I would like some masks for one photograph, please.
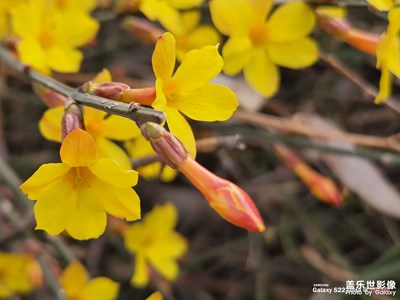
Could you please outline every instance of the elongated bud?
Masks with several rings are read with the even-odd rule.
[[[130,16],[124,19],[122,23],[123,28],[128,31],[141,40],[145,41],[152,44],[155,44],[159,36],[160,36],[165,32],[153,23],[141,18]]]
[[[351,26],[351,24],[344,19],[336,18],[326,14],[318,14],[318,25],[321,29],[335,37],[343,40],[352,46],[357,49],[373,56],[376,56],[376,50],[380,40],[380,35],[375,34],[357,29]]]
[[[97,84],[91,81],[90,81],[86,83],[80,88],[80,91],[93,95],[99,96],[105,98],[114,100],[119,101],[123,98],[125,90],[130,89],[130,86],[124,83],[118,82],[109,82],[101,84]]]
[[[334,183],[328,178],[320,174],[312,169],[294,152],[285,146],[281,144],[274,144],[275,149],[288,168],[292,170],[302,181],[310,190],[313,195],[318,199],[324,202],[335,206],[339,206],[341,202],[341,196],[339,191]]]
[[[62,140],[71,132],[77,128],[84,129],[84,125],[82,113],[79,107],[76,103],[76,102],[72,100],[68,100],[65,105],[65,110],[62,119]]]
[[[265,225],[260,215],[258,210],[250,196],[241,188],[229,181],[219,177],[206,169],[189,156],[178,168],[204,196],[211,207],[223,218],[227,221],[235,225],[246,229],[250,231],[259,232],[263,232],[265,229]]]
[[[154,150],[161,159],[161,160],[167,164],[171,167],[175,169],[186,160],[188,156],[188,152],[184,145],[173,135],[167,131],[161,126],[155,123],[148,122],[141,125],[141,130],[143,135],[151,144]]]
[[[196,162],[193,158],[189,156],[187,151],[183,144],[173,135],[157,124],[153,123],[146,123],[141,126],[142,133],[150,142],[153,148],[162,160],[172,167],[177,169],[182,172],[203,195],[211,207],[223,218],[227,221],[235,225],[251,231],[260,232],[265,231],[265,225],[253,201],[246,192],[236,185],[229,181],[219,177],[206,169]]]

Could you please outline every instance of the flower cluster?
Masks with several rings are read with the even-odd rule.
[[[68,0],[64,1],[48,0],[28,0],[26,1],[18,1],[10,12],[11,22],[11,34],[19,40],[17,46],[18,53],[21,61],[44,73],[49,74],[52,70],[60,72],[75,72],[79,70],[83,54],[77,48],[88,44],[95,36],[99,27],[98,22],[89,15],[90,11],[95,7],[95,0],[82,1]]]

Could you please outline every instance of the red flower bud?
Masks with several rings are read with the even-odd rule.
[[[72,100],[68,100],[65,104],[65,110],[62,119],[62,140],[71,132],[77,128],[84,129],[84,124],[83,120],[82,113],[78,105]]]

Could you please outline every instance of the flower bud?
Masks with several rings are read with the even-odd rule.
[[[101,84],[97,84],[91,81],[90,81],[86,83],[80,88],[80,91],[105,98],[114,100],[119,101],[123,98],[125,90],[130,89],[130,86],[126,84],[119,82],[109,82]]]
[[[178,168],[204,196],[211,207],[223,218],[227,221],[239,227],[244,228],[250,231],[259,232],[263,232],[265,229],[265,225],[254,202],[246,192],[236,185],[229,181],[219,177],[206,169],[189,156],[188,156],[186,160],[180,164]]]
[[[149,122],[145,122],[141,127],[141,130],[143,135],[151,144],[154,150],[160,158],[160,159],[171,167],[175,169],[188,157],[188,152],[184,145],[173,135],[158,124]]]
[[[56,93],[56,92],[49,89],[38,83],[34,82],[32,85],[34,91],[44,103],[46,106],[51,107],[55,107],[64,105],[67,100],[67,98],[60,94]]]
[[[65,105],[65,110],[62,119],[62,140],[71,132],[77,128],[84,129],[84,125],[82,113],[79,107],[76,103],[76,102],[72,100],[68,100]]]
[[[318,199],[324,202],[335,206],[339,206],[341,202],[341,196],[339,191],[333,181],[310,168],[297,154],[285,146],[281,144],[275,144],[274,147],[277,152],[288,168],[292,170],[302,181],[309,189],[312,194]]]

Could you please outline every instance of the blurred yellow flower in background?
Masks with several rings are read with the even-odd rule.
[[[28,254],[8,253],[1,252],[0,255],[0,298],[5,299],[9,298],[15,294],[26,294],[31,292],[34,288],[36,286],[41,283],[42,273],[39,265],[32,255]]]
[[[112,300],[117,298],[119,290],[119,284],[106,277],[97,277],[90,280],[85,268],[78,262],[71,262],[61,275],[61,284],[64,289],[66,295],[69,300]]]
[[[379,87],[379,92],[375,99],[375,103],[381,103],[391,94],[392,86],[392,74],[393,74],[400,79],[400,40],[399,36],[400,32],[400,7],[395,7],[390,10],[388,15],[389,23],[386,32],[382,34],[380,41],[377,48],[377,66],[381,71],[381,75]]]
[[[167,204],[155,206],[153,210],[146,214],[141,223],[137,222],[127,228],[124,234],[124,241],[126,249],[130,252],[135,255],[135,269],[130,283],[136,286],[144,286],[148,284],[150,279],[150,268],[154,270],[166,279],[170,281],[175,280],[178,275],[179,267],[176,260],[185,254],[188,246],[185,238],[173,229],[176,227],[178,215],[175,206],[171,203],[165,203]]]
[[[307,67],[313,64],[318,58],[318,48],[316,42],[308,36],[315,26],[315,17],[313,11],[303,2],[292,2],[278,7],[266,21],[266,17],[271,13],[273,0],[233,0],[229,1],[221,0],[211,0],[210,5],[210,10],[213,22],[217,29],[222,33],[230,37],[222,49],[222,53],[224,60],[224,72],[229,75],[234,75],[243,70],[246,81],[257,91],[268,98],[277,92],[280,84],[280,75],[278,66],[296,69]]]
[[[99,23],[89,15],[85,9],[79,10],[73,8],[82,4],[82,2],[65,0],[71,7],[64,9],[54,0],[31,0],[16,6],[12,11],[11,16],[11,21],[13,33],[20,39],[17,48],[21,61],[31,66],[38,71],[48,74],[53,70],[59,72],[78,72],[83,55],[77,48],[86,44],[94,38],[99,28]]]

